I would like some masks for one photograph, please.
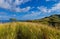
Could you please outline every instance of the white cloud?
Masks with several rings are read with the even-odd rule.
[[[0,0],[0,7],[4,8],[8,8],[9,10],[10,6],[7,2],[4,1],[4,0]]]
[[[15,6],[19,5],[20,5],[29,1],[32,1],[30,0],[0,0],[0,8],[3,8],[11,10],[20,11],[20,12],[25,11],[23,10],[28,11],[29,9],[24,8],[22,9]],[[29,8],[31,7],[26,7]],[[21,6],[19,6],[19,7],[20,7]],[[25,10],[25,9],[26,9],[27,10]]]
[[[19,12],[27,12],[32,8],[28,6],[29,7],[23,8],[19,8],[19,7],[14,10],[14,11]]]
[[[46,0],[48,3],[48,1],[52,1],[56,2],[60,0]]]
[[[47,13],[47,8],[43,6],[37,8],[40,10],[40,11],[45,13],[46,11]]]
[[[21,5],[19,4],[25,3],[29,1],[32,1],[30,0],[16,0],[15,3],[17,5]]]
[[[42,13],[37,11],[33,11],[29,14],[27,14],[22,17],[22,19],[26,18],[27,19],[37,19],[37,17]]]
[[[54,4],[51,8],[43,7],[45,6],[36,7],[41,11],[39,12],[46,13],[57,12],[59,12],[60,14],[60,2],[56,4]]]
[[[46,13],[50,13],[49,9],[46,8],[48,7],[41,6],[40,7],[36,7],[41,11],[39,12]]]
[[[56,12],[60,12],[60,3],[58,3],[54,5],[50,10],[51,12],[56,11]]]

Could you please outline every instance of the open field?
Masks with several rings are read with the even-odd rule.
[[[24,22],[11,22],[13,23],[8,23],[0,24],[0,39],[60,39],[60,30],[57,29],[46,25],[36,23]]]

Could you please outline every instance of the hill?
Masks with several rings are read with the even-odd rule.
[[[51,16],[40,19],[33,20],[29,20],[26,22],[35,22],[44,24],[55,27],[59,27],[60,29],[60,13],[59,15],[57,14],[53,15],[51,15]]]
[[[8,23],[0,24],[0,39],[60,39],[60,30],[56,29],[56,28],[45,25],[37,23],[27,22],[10,22],[12,23]]]

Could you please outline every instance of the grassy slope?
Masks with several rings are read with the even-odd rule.
[[[60,29],[60,14],[54,14],[56,15],[52,15],[41,19],[31,20],[27,20],[27,22],[29,22],[40,23],[45,24],[49,26],[58,27],[56,28]]]
[[[14,23],[10,23],[0,24],[0,39],[60,39],[60,30],[56,29],[52,27],[50,27],[46,25],[34,23],[26,22],[12,22]]]

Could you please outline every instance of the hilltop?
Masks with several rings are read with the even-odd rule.
[[[32,20],[27,20],[27,22],[32,22],[45,24],[51,26],[55,27],[59,27],[60,29],[60,13],[59,15],[57,14],[53,15],[40,19]]]

